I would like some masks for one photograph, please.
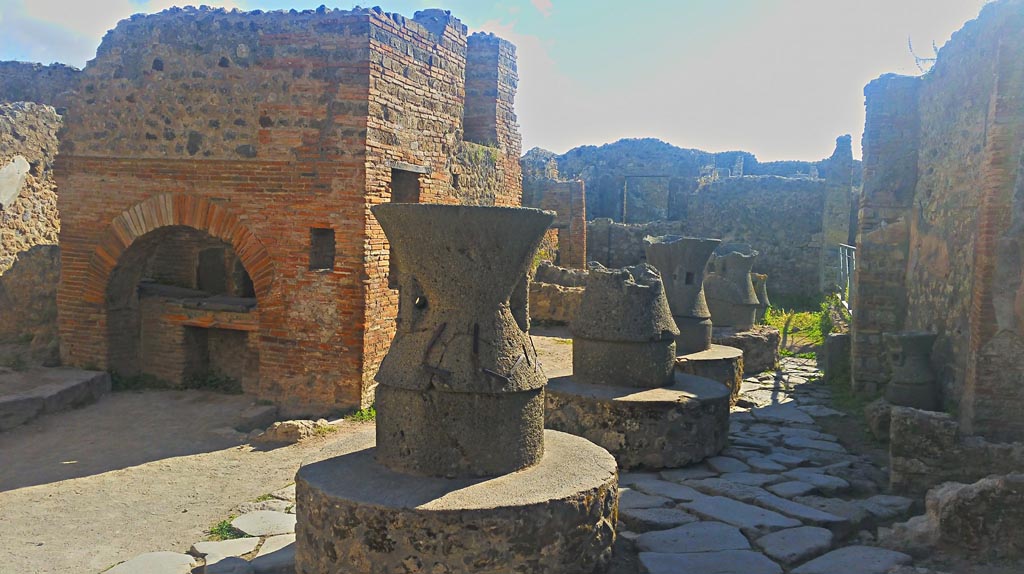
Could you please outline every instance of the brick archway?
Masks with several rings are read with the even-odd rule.
[[[122,256],[135,241],[150,232],[167,226],[185,226],[199,230],[224,241],[232,246],[252,279],[257,299],[263,301],[270,292],[274,277],[273,263],[262,243],[236,216],[223,206],[203,198],[185,194],[163,194],[154,196],[131,207],[115,217],[103,234],[90,259],[86,280],[82,288],[82,297],[87,301],[99,304],[104,303],[108,282]]]

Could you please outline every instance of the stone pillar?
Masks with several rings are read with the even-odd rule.
[[[705,269],[709,258],[720,243],[718,239],[695,238],[670,235],[658,237],[648,237],[644,239],[646,255],[649,262],[661,272],[671,310],[680,333],[676,341],[677,353],[681,355],[708,350],[711,346],[712,330],[712,321],[705,297],[704,284]]]
[[[485,476],[512,472],[537,463],[543,453],[543,387],[547,381],[537,362],[536,354],[522,317],[517,321],[510,303],[517,287],[529,270],[530,259],[552,218],[550,214],[536,210],[484,210],[408,204],[387,204],[373,209],[390,241],[401,274],[397,333],[377,375],[377,429],[378,459],[382,464],[398,471],[435,476]]]
[[[756,312],[759,305],[758,297],[751,279],[751,269],[758,252],[753,250],[745,252],[733,251],[725,255],[712,257],[712,270],[706,281],[707,298],[712,320],[716,325],[733,327],[742,330],[750,329],[754,325]]]

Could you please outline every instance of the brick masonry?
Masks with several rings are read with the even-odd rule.
[[[388,287],[388,244],[368,208],[391,199],[393,170],[415,173],[421,202],[517,205],[521,202],[520,140],[511,106],[517,81],[513,45],[492,35],[467,37],[465,25],[439,9],[420,12],[413,19],[372,9],[245,13],[202,9],[175,9],[122,21],[107,37],[83,73],[79,90],[69,107],[57,173],[62,214],[62,275],[58,298],[63,359],[67,364],[108,368],[117,354],[109,333],[124,297],[120,285],[154,247],[146,236],[170,226],[190,227],[229,245],[251,277],[257,301],[258,396],[275,401],[287,414],[316,414],[365,406],[373,401],[373,377],[393,335],[398,293]],[[474,97],[495,99],[492,142],[465,142],[463,120],[467,100],[467,60],[481,73],[490,64],[496,71],[474,85],[489,86]],[[332,269],[310,269],[311,228],[334,230],[335,258]]]
[[[867,86],[867,122],[864,139],[864,192],[860,208],[853,344],[854,387],[872,389],[884,384],[887,376],[878,337],[885,331],[926,329],[940,334],[931,356],[948,407],[958,409],[963,431],[998,440],[1024,440],[1024,425],[1019,414],[1024,407],[1024,361],[1021,356],[1024,315],[1021,308],[1020,210],[1022,179],[1021,157],[1024,138],[1024,68],[1024,41],[1018,32],[1024,25],[1024,1],[1003,0],[987,4],[977,19],[967,23],[941,50],[932,72],[919,78],[884,76]]]

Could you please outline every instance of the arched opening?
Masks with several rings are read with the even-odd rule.
[[[109,369],[122,377],[146,377],[170,386],[232,391],[256,392],[259,380],[258,311],[253,280],[232,245],[203,231],[182,224],[157,228],[139,237],[122,253],[107,282],[105,304],[107,316],[108,360]]]

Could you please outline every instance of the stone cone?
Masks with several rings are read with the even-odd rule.
[[[536,209],[412,204],[383,204],[371,208],[389,240],[398,271],[400,293],[396,335],[377,375],[377,458],[383,465],[402,472],[445,477],[492,476],[515,471],[535,464],[543,454],[543,386],[547,383],[528,333],[524,298],[514,295],[527,276],[532,258],[554,215]]]
[[[706,350],[711,347],[712,327],[711,314],[705,298],[704,279],[707,262],[721,241],[717,239],[698,238],[669,235],[657,237],[646,237],[644,241],[647,261],[660,271],[671,310],[680,331],[676,341],[676,354],[685,355]]]

